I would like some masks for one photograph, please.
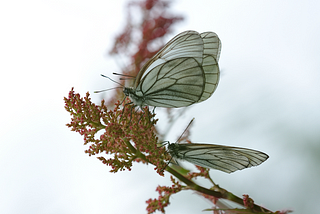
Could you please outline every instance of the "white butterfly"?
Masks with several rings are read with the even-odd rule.
[[[220,145],[209,144],[187,143],[173,143],[168,145],[168,151],[173,158],[185,160],[199,166],[220,170],[227,173],[231,173],[235,171],[244,169],[259,165],[268,159],[268,155],[262,152],[250,149],[237,147],[233,147]]]
[[[179,34],[172,39],[154,56],[142,67],[135,79],[134,87],[124,87],[123,93],[129,97],[136,106],[149,106],[175,108],[188,106],[195,103],[201,102],[209,98],[216,89],[219,79],[220,74],[218,64],[221,48],[221,44],[220,40],[216,34],[212,32],[205,32],[200,34],[195,31],[186,31]]]

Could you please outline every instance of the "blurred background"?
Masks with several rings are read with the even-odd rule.
[[[65,126],[70,120],[70,116],[64,109],[63,98],[73,86],[83,97],[88,90],[94,102],[98,103],[102,97],[107,97],[109,92],[93,95],[93,91],[115,87],[112,82],[100,77],[101,73],[110,76],[112,72],[120,72],[119,66],[108,53],[112,46],[116,35],[123,29],[126,18],[126,6],[129,1],[76,0],[24,0],[0,2],[0,22],[1,86],[0,171],[0,212],[8,214],[32,213],[36,214],[49,213],[87,214],[114,213],[146,213],[146,200],[159,197],[155,190],[158,185],[170,185],[169,173],[160,178],[151,165],[134,164],[132,172],[125,171],[114,174],[98,160],[85,154],[82,137]],[[191,132],[191,141],[244,147],[261,150],[271,157],[260,166],[229,174],[212,170],[210,174],[217,184],[239,196],[247,193],[258,204],[272,210],[292,209],[296,213],[319,213],[320,141],[320,41],[320,2],[309,0],[305,1],[291,0],[278,1],[272,0],[245,0],[241,1],[223,0],[175,0],[171,5],[171,12],[184,16],[185,20],[173,26],[174,32],[167,40],[184,30],[215,31],[222,41],[222,50],[219,63],[222,74],[218,88],[211,98],[204,102],[190,107],[167,136],[168,140],[175,142],[190,120],[195,117]],[[211,208],[211,204],[190,190],[173,195],[166,213],[203,213],[202,209]],[[165,129],[167,121],[161,119],[163,112],[157,109],[160,129]],[[194,169],[193,165],[182,162],[184,167]],[[204,185],[208,184],[199,180]]]

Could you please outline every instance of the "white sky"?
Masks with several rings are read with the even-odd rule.
[[[95,158],[86,156],[81,136],[69,130],[65,125],[70,119],[64,108],[63,99],[72,87],[84,96],[86,92],[113,87],[112,83],[100,77],[100,73],[110,74],[119,70],[113,59],[106,54],[111,46],[115,35],[122,29],[125,18],[124,1],[113,1],[32,0],[28,1],[8,1],[0,3],[0,33],[1,75],[0,84],[2,95],[1,111],[0,146],[0,212],[10,214],[31,213],[36,214],[65,213],[72,214],[133,213],[146,213],[146,199],[157,197],[156,186],[170,184],[169,176],[159,177],[150,166],[135,164],[131,172],[109,173],[110,169]],[[172,10],[186,16],[186,20],[175,27],[175,34],[185,30],[215,31],[222,41],[222,51],[219,64],[222,71],[222,77],[216,92],[209,100],[190,108],[171,133],[168,140],[175,141],[192,117],[196,118],[192,131],[192,141],[248,147],[266,152],[271,157],[261,166],[229,174],[212,170],[211,174],[216,183],[239,196],[249,194],[256,202],[274,211],[289,208],[299,213],[319,213],[320,141],[320,61],[320,3],[316,1],[300,1],[250,0],[238,1],[226,0],[206,1],[176,0]],[[203,209],[210,208],[210,204],[191,192],[176,194],[171,200],[171,205],[166,209],[167,213],[202,213]],[[98,101],[102,95],[92,94],[93,100]],[[160,111],[160,126],[165,127],[165,120],[161,121]]]

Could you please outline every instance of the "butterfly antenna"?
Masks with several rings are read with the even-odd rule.
[[[136,78],[133,76],[124,74],[114,73],[112,74],[114,75],[123,76],[123,77]]]
[[[177,142],[179,142],[182,137],[188,129],[194,120],[196,118],[193,118],[189,123],[187,127],[185,129],[181,135],[178,139]]]
[[[94,93],[98,93],[107,91],[119,88],[123,88],[121,87],[116,87],[112,88],[103,90],[95,91],[94,92]]]
[[[124,80],[133,79],[136,77],[129,75],[121,74],[117,73],[113,73],[113,75],[122,76],[120,79],[120,80]],[[127,78],[122,78],[122,77],[126,77]]]
[[[109,77],[102,74],[101,75],[101,76],[106,78],[119,85],[123,87],[125,86],[123,85],[118,82],[114,80]]]

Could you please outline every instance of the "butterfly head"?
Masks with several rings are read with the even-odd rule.
[[[130,98],[130,99],[134,104],[134,105],[142,107],[143,105],[144,107],[145,98],[143,97],[138,96],[136,93],[135,89],[130,87],[124,87],[123,89],[123,93]]]
[[[125,96],[129,96],[130,98],[130,95],[134,93],[134,89],[131,87],[123,87],[123,94],[124,92]]]
[[[178,158],[180,158],[179,153],[179,147],[180,145],[176,143],[169,143],[167,147],[168,149],[169,154],[173,157]]]

